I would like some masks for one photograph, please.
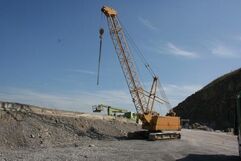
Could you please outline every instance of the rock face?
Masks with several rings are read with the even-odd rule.
[[[210,83],[202,89],[188,97],[182,102],[175,107],[174,110],[181,118],[186,119],[190,119],[191,124],[196,122],[207,126],[217,130],[223,130],[234,127],[234,116],[236,104],[236,96],[241,89],[241,67],[240,69],[224,75],[218,78]]]

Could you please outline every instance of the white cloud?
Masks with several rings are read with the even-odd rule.
[[[50,93],[46,93],[28,89],[10,88],[6,88],[4,91],[3,88],[0,92],[0,100],[7,101],[17,102],[22,103],[35,105],[45,107],[56,108],[61,109],[78,111],[87,112],[91,112],[92,108],[91,110],[92,105],[100,104],[104,104],[116,106],[125,108],[134,111],[133,104],[131,101],[129,92],[128,91],[120,90],[103,90],[92,92],[85,92],[87,91],[77,93],[73,92],[68,94]]]
[[[187,97],[199,90],[204,86],[200,85],[180,85],[170,84],[166,84],[165,86],[164,84],[164,89],[168,98],[169,98],[169,100],[172,106],[174,107],[179,103],[181,102]]]
[[[187,97],[193,94],[199,90],[203,87],[203,85],[195,84],[177,85],[179,84],[165,84],[161,85],[171,105],[171,107],[173,107],[177,106],[180,102],[184,101]],[[154,109],[159,112],[163,115],[165,115],[170,109],[168,108],[171,108],[165,105],[166,104],[161,104],[155,103],[155,105]],[[150,89],[152,83],[150,82],[145,82],[144,85],[148,88],[146,89]],[[159,92],[157,93],[160,98],[164,99],[166,99],[159,95],[160,94]]]
[[[158,28],[152,24],[149,20],[145,19],[146,18],[139,17],[139,21],[145,26],[151,30],[156,31],[158,30]]]
[[[86,112],[92,112],[92,105],[101,104],[105,104],[118,107],[124,108],[128,110],[135,111],[135,109],[128,90],[100,90],[91,92],[87,91],[79,92],[71,92],[63,94],[57,93],[47,93],[29,89],[11,88],[2,88],[0,91],[0,100],[3,101],[20,102],[18,103],[30,104],[44,107],[60,109],[77,111]],[[182,101],[188,96],[192,94],[203,87],[200,85],[181,85],[167,84],[163,86],[169,100],[172,106],[173,107]],[[155,109],[161,113],[161,114],[165,114],[169,109],[165,106],[161,104],[160,109]]]
[[[211,52],[214,56],[215,55],[219,57],[228,58],[236,58],[240,57],[241,51],[241,50],[236,49],[232,48],[222,45],[218,44],[220,45],[216,45],[215,47],[211,48]]]
[[[184,57],[191,58],[198,58],[199,56],[197,53],[185,50],[178,47],[173,44],[174,43],[168,42],[167,45],[167,49],[171,54]]]
[[[232,37],[236,40],[241,41],[241,36],[239,35],[237,36]]]
[[[91,70],[77,69],[70,69],[67,71],[73,72],[85,74],[90,75],[96,75],[96,72],[90,71]]]

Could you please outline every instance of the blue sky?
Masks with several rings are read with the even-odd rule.
[[[85,111],[91,111],[91,105],[101,103],[128,108],[134,111],[129,92],[108,32],[106,19],[101,15],[100,8],[104,5],[111,6],[117,10],[122,23],[143,53],[155,72],[161,79],[162,84],[171,103],[174,106],[181,101],[219,76],[240,67],[241,55],[241,1],[235,0],[231,1],[217,0],[185,0],[147,1],[141,0],[137,1],[77,0],[20,0],[0,0],[0,100],[13,101],[70,110]],[[100,85],[96,87],[96,75],[99,43],[98,32],[100,25],[105,29],[103,44],[103,56],[101,70]],[[134,52],[143,83],[148,86],[151,80]]]

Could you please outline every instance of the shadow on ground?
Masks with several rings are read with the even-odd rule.
[[[175,161],[240,161],[240,157],[239,156],[235,156],[231,155],[233,156],[221,155],[209,155],[193,154],[190,154],[184,158],[182,158]]]

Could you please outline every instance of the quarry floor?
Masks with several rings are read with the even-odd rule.
[[[182,161],[235,161],[240,160],[238,156],[238,144],[235,136],[229,134],[223,133],[183,129],[181,132],[183,137],[179,140],[154,141],[138,140],[109,140],[83,139],[79,142],[75,144],[65,144],[52,147],[12,149],[8,149],[0,148],[0,161],[70,161],[74,161],[78,160],[83,161],[133,161],[175,161],[173,160]]]
[[[181,133],[182,137],[178,140],[153,141],[141,140],[127,140],[126,136],[128,132],[141,130],[141,126],[126,119],[75,112],[56,110],[9,102],[0,102],[0,161],[235,161],[240,160],[238,153],[238,145],[236,136],[221,132],[216,132],[182,129]]]

